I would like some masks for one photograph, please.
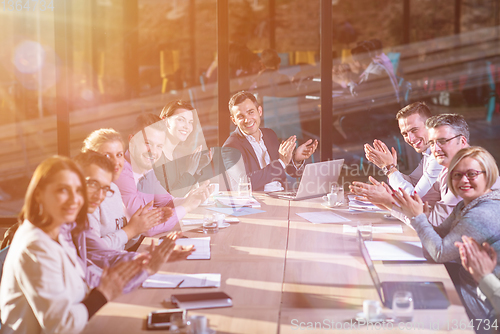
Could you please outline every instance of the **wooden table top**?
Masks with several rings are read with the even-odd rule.
[[[315,333],[328,332],[327,322],[331,327],[350,320],[362,311],[362,304],[365,299],[378,300],[378,296],[358,249],[355,235],[343,234],[342,224],[312,224],[295,213],[329,210],[321,206],[321,198],[295,202],[272,198],[263,194],[254,194],[265,212],[239,217],[240,222],[211,235],[211,260],[192,260],[164,264],[159,273],[222,273],[221,287],[204,289],[138,289],[107,304],[90,320],[84,333],[135,333],[146,332],[146,318],[149,312],[164,308],[173,308],[169,301],[172,294],[218,291],[224,291],[232,297],[234,306],[230,308],[195,310],[188,313],[206,315],[209,320],[209,325],[219,333],[294,333],[310,324],[316,323],[316,329],[307,331]],[[431,325],[434,333],[447,331],[447,323],[450,329],[455,321],[469,322],[467,316],[444,266],[439,264],[421,263],[402,264],[376,262],[376,268],[382,281],[386,280],[443,281],[452,305],[446,310],[415,310],[413,323],[403,330],[394,323],[392,328],[370,328],[377,331],[394,333],[412,330],[421,326],[417,332],[428,332]],[[333,210],[338,214],[352,220],[351,225],[357,220],[371,220],[373,224],[398,222],[384,219],[382,214],[376,213],[351,214],[345,207]],[[403,224],[403,234],[374,234],[374,240],[419,240],[415,232]],[[186,237],[205,237],[199,227],[180,225]],[[199,208],[188,218],[200,218],[207,209]],[[345,327],[347,333],[370,329],[365,326],[360,328]],[[390,314],[390,309],[384,309],[384,313]]]

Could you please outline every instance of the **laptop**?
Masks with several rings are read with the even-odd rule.
[[[360,232],[358,230],[358,240],[360,251],[381,300],[384,306],[392,309],[392,299],[396,291],[409,291],[413,294],[414,309],[446,309],[450,304],[444,286],[442,282],[403,282],[391,281],[381,282],[369,254]]]
[[[322,196],[330,192],[332,183],[337,183],[344,161],[343,159],[329,161],[307,164],[302,175],[298,189],[295,191],[279,191],[266,193],[270,196],[290,200],[300,200]]]

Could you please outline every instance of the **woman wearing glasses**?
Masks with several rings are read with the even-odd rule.
[[[106,198],[102,203],[89,217],[90,229],[100,237],[110,248],[121,250],[133,246],[137,241],[136,237],[162,222],[162,219],[168,218],[171,214],[170,208],[158,209],[150,209],[153,203],[152,202],[140,209],[132,215],[128,221],[125,213],[121,194],[116,184],[112,181],[110,189],[106,189]],[[114,164],[113,181],[118,179],[123,169],[124,163],[124,146],[121,135],[113,129],[100,129],[93,132],[84,140],[82,152],[92,150],[106,156]],[[91,191],[93,186],[89,184]],[[98,197],[100,193],[96,191]]]
[[[418,194],[409,195],[403,191],[399,193],[394,191],[393,197],[404,213],[411,218],[411,224],[415,229],[428,255],[435,261],[441,263],[452,261],[460,261],[459,249],[455,247],[455,242],[460,242],[463,235],[474,238],[480,245],[484,242],[489,243],[496,252],[500,254],[500,224],[498,218],[500,214],[500,190],[490,190],[497,180],[499,172],[493,156],[481,147],[469,147],[460,150],[452,159],[449,168],[447,182],[450,191],[463,199],[454,209],[448,218],[440,225],[434,227],[430,225],[424,212],[424,206]],[[460,292],[466,305],[470,312],[471,319],[484,319],[488,317],[492,308],[489,302],[483,302],[477,295],[476,290],[477,284],[467,271],[460,270]],[[500,266],[497,265],[494,272],[496,276],[500,276]]]
[[[37,168],[29,184],[20,218],[21,223],[13,239],[5,264],[0,289],[0,305],[2,333],[80,333],[92,315],[107,302],[118,296],[129,281],[143,269],[142,259],[120,263],[109,269],[104,269],[98,286],[91,290],[86,282],[87,266],[71,238],[77,239],[86,228],[87,222],[87,191],[84,178],[76,164],[68,158],[56,156],[43,161]]]

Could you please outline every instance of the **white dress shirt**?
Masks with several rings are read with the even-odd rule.
[[[258,142],[252,135],[247,135],[243,133],[243,134],[253,148],[259,162],[260,167],[263,168],[267,166],[271,162],[269,153],[262,137],[262,133],[259,128],[259,138]],[[272,181],[274,182],[267,183],[264,187],[264,192],[280,191],[284,189],[282,185],[279,181]],[[279,161],[285,170],[286,166],[285,163],[279,158]]]
[[[436,226],[440,225],[451,213],[456,205],[463,199],[454,195],[449,189],[447,185],[447,181],[448,169],[443,167],[438,177],[438,179],[433,186],[434,190],[440,192],[441,199],[434,204],[431,208],[428,220],[431,225]],[[390,213],[394,216],[410,226],[410,218],[395,209]]]
[[[402,188],[409,194],[411,194],[416,191],[423,201],[427,201],[432,206],[441,199],[441,194],[438,187],[434,188],[433,186],[437,181],[443,166],[438,164],[435,158],[431,153],[430,147],[427,151],[422,153],[422,158],[416,169],[410,175],[405,175],[398,171],[396,171],[389,175],[388,182],[391,187],[395,190]]]

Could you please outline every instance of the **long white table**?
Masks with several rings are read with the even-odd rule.
[[[324,324],[329,323],[331,327],[350,320],[362,311],[362,304],[365,299],[379,299],[357,247],[355,236],[342,234],[342,224],[311,224],[295,213],[328,210],[320,205],[321,199],[292,202],[272,198],[262,194],[255,194],[265,212],[239,217],[241,222],[221,230],[211,238],[211,260],[192,260],[164,264],[160,273],[222,273],[221,287],[216,289],[138,289],[107,304],[91,319],[84,333],[135,333],[146,332],[146,318],[148,313],[154,310],[175,307],[169,302],[171,294],[216,291],[224,291],[232,297],[234,306],[230,308],[194,310],[188,314],[203,314],[209,318],[210,327],[221,333],[294,333],[310,324],[317,328],[308,332],[319,333],[333,331]],[[396,323],[392,328],[371,328],[380,332],[407,332],[410,327],[417,332],[429,333],[429,326],[434,326],[433,333],[446,332],[446,323],[469,321],[451,281],[443,265],[426,263],[400,264],[377,263],[376,267],[382,280],[443,280],[452,305],[446,310],[416,310],[413,323],[405,329],[399,329]],[[372,213],[352,214],[345,209],[334,209],[339,214],[352,220],[368,219],[375,223],[388,223],[380,214]],[[415,232],[404,225],[404,234],[374,234],[374,239],[418,240]],[[180,225],[187,237],[206,237],[198,227]],[[188,218],[201,218],[206,209],[200,208]],[[356,333],[370,328],[348,328],[344,331]]]

